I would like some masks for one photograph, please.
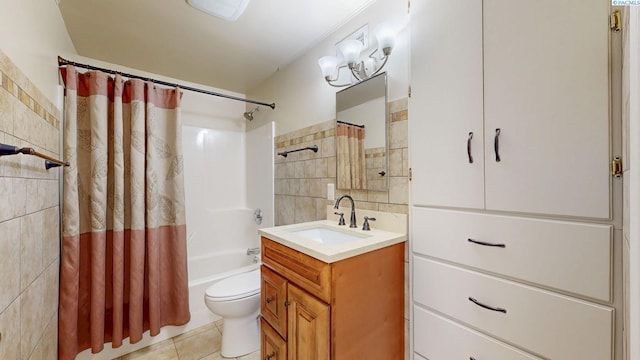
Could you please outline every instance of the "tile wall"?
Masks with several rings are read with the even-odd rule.
[[[275,162],[275,225],[283,225],[326,219],[326,205],[334,203],[327,200],[327,184],[336,182],[336,150],[335,119],[275,137],[275,153],[316,145],[320,148],[317,153],[310,151],[303,151],[289,154],[286,158],[276,155]],[[336,197],[347,192],[355,199],[357,208],[407,214],[408,205],[408,98],[403,98],[389,102],[389,167],[388,171],[389,191],[375,191],[359,190],[343,191],[336,189]]]
[[[0,359],[6,360],[23,359],[44,360],[57,358],[57,319],[59,264],[59,186],[58,180],[59,168],[44,170],[44,160],[29,155],[15,155],[0,157]],[[57,158],[59,154],[60,112],[25,76],[4,54],[0,51],[0,143],[33,148],[37,151]]]
[[[387,167],[386,147],[379,147],[377,148],[365,149],[365,163],[367,183],[367,189],[384,189],[388,188],[388,177],[382,177],[378,174],[381,172],[388,172]]]

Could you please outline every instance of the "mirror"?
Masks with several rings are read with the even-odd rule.
[[[382,73],[336,93],[336,113],[337,189],[346,190],[361,190],[384,191],[388,190],[387,120],[387,73]]]

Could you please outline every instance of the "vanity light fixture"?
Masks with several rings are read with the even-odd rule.
[[[348,39],[343,41],[339,44],[338,53],[342,56],[326,56],[322,57],[318,60],[323,76],[328,84],[335,87],[341,87],[353,85],[351,83],[339,84],[334,83],[340,78],[340,69],[347,67],[349,68],[354,78],[359,82],[377,75],[383,68],[387,62],[395,43],[395,33],[392,27],[385,23],[380,23],[374,30],[378,46],[364,60],[360,60],[361,53],[364,49],[364,45],[361,41],[354,39]]]

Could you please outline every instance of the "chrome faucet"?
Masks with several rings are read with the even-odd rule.
[[[356,221],[355,208],[355,204],[353,199],[350,195],[346,194],[344,194],[337,199],[334,206],[334,209],[339,209],[339,204],[343,198],[346,198],[350,200],[351,207],[350,228],[357,228]]]
[[[260,254],[260,247],[257,247],[253,248],[248,248],[246,253],[248,254],[246,255],[255,255]]]

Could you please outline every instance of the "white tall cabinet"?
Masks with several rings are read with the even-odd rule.
[[[590,359],[597,360],[622,359],[615,342],[621,334],[621,324],[614,321],[619,301],[614,295],[615,261],[612,189],[616,180],[611,175],[612,150],[610,84],[611,69],[609,20],[611,0],[411,0],[411,68],[410,129],[412,280],[412,333],[415,359],[444,360],[459,359]]]
[[[413,185],[413,204],[456,207],[605,219],[610,218],[609,135],[609,35],[608,18],[610,3],[605,0],[543,0],[539,1],[485,0],[440,1],[436,0],[413,0],[411,14],[412,25],[411,108],[413,121],[411,125],[413,173],[421,186]]]

